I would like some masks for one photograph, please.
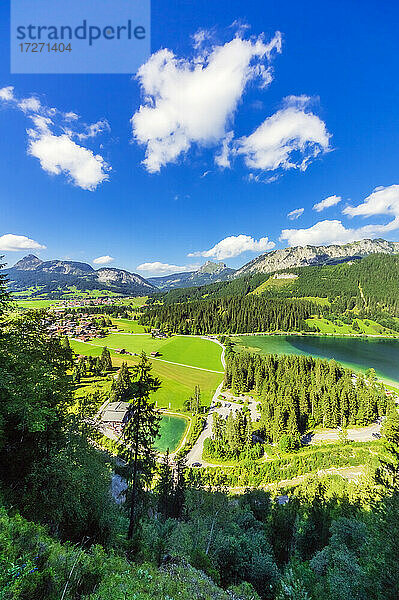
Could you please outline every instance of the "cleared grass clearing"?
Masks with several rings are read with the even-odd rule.
[[[193,368],[181,366],[154,360],[152,361],[153,369],[153,373],[162,381],[162,387],[154,394],[154,398],[159,408],[165,408],[179,411],[183,410],[185,400],[192,396],[196,385],[199,385],[201,390],[201,399],[203,404],[209,405],[212,397],[223,376],[222,374],[208,372]],[[77,354],[86,355],[97,356],[101,355],[102,350],[101,346],[95,346],[82,342],[70,340],[71,347]],[[138,357],[120,355],[110,350],[112,361],[114,367],[120,367],[124,360],[130,366],[138,363]]]
[[[359,327],[358,331],[353,329],[352,324],[348,325],[339,320],[334,323],[324,318],[312,318],[305,321],[310,325],[318,327],[320,333],[331,334],[354,334],[377,335],[398,335],[392,330],[385,328],[376,322],[370,319],[355,319]]]
[[[159,352],[159,358],[165,360],[195,367],[223,372],[221,361],[221,350],[220,346],[209,340],[191,337],[177,336],[165,339],[153,339],[150,334],[139,335],[111,334],[104,338],[92,340],[92,344],[100,346],[106,346],[110,348],[124,349],[129,352],[133,352],[138,354],[144,351],[148,354],[152,352]]]
[[[252,291],[250,294],[255,295],[260,295],[267,290],[274,289],[289,288],[292,284],[294,280],[286,279],[274,279],[273,277],[269,277],[269,278]]]
[[[58,300],[51,300],[39,299],[37,300],[17,300],[16,303],[19,308],[28,309],[33,309],[48,308],[58,304],[62,301]]]
[[[128,333],[145,333],[144,327],[134,320],[119,318],[111,318],[112,323],[121,330]]]

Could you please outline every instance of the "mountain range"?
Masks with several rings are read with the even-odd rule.
[[[175,288],[190,287],[204,285],[217,282],[225,281],[231,278],[234,274],[235,270],[227,267],[223,262],[217,263],[208,260],[205,264],[195,271],[179,273],[160,277],[153,277],[148,279],[149,282],[154,285],[160,290],[165,291]]]
[[[314,246],[307,245],[275,250],[268,252],[257,257],[236,271],[234,275],[235,278],[256,273],[271,273],[285,269],[296,268],[307,266],[319,266],[329,264],[335,264],[345,261],[359,259],[372,254],[399,254],[399,242],[391,242],[381,239],[364,239],[342,245]]]
[[[31,288],[35,288],[38,294],[55,294],[67,292],[69,288],[73,287],[80,291],[97,290],[109,291],[123,295],[149,295],[157,292],[157,288],[140,276],[125,270],[106,267],[96,270],[88,264],[80,262],[59,260],[43,261],[33,255],[28,255],[15,264],[12,268],[5,270],[9,283],[9,290],[14,291],[25,291]]]
[[[359,259],[372,254],[399,254],[399,242],[391,242],[381,239],[366,239],[342,245],[292,247],[271,251],[257,257],[236,271],[228,267],[222,262],[217,263],[209,261],[195,271],[174,274],[146,279],[137,274],[121,269],[106,267],[96,270],[87,263],[58,260],[44,261],[31,254],[18,261],[13,267],[5,270],[9,283],[9,290],[15,292],[33,291],[33,295],[51,294],[53,296],[67,292],[71,288],[83,291],[97,290],[135,296],[152,295],[160,291],[164,292],[176,288],[194,287],[219,282],[227,281],[241,277],[258,273],[272,273],[288,269],[332,264]]]

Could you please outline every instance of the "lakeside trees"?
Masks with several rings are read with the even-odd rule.
[[[376,382],[372,372],[369,377],[360,375],[354,376],[352,372],[334,361],[329,361],[308,356],[283,356],[273,355],[261,356],[246,352],[229,354],[226,361],[225,386],[232,389],[236,395],[248,392],[254,392],[259,396],[261,409],[261,419],[259,425],[267,441],[278,442],[282,435],[288,435],[294,442],[307,428],[319,425],[330,427],[371,424],[378,416],[384,415],[390,402],[381,383]]]

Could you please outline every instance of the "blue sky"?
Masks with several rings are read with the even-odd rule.
[[[398,43],[399,7],[394,3],[344,1],[272,2],[152,0],[152,55],[138,78],[125,75],[10,75],[7,3],[0,6],[1,37],[0,68],[0,250],[10,265],[31,251],[43,259],[66,258],[93,263],[94,258],[108,257],[97,263],[124,268],[150,277],[211,260],[222,260],[232,267],[240,266],[265,250],[300,244],[341,243],[365,237],[399,240],[399,194]]]

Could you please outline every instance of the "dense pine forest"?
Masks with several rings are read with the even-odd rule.
[[[361,310],[388,310],[391,315],[399,315],[399,256],[382,254],[333,265],[306,267],[284,270],[299,275],[295,280],[277,281],[274,285],[271,279],[273,274],[256,274],[235,279],[229,282],[222,282],[196,288],[180,289],[157,295],[149,300],[149,304],[159,301],[166,305],[182,302],[204,299],[212,299],[236,296],[242,297],[255,291],[268,280],[272,283],[259,291],[262,295],[269,298],[284,297],[326,297],[333,303],[340,299],[336,306],[341,310],[357,308]]]
[[[226,363],[225,386],[232,389],[235,394],[254,392],[259,397],[261,409],[261,418],[259,426],[266,441],[278,443],[283,435],[290,438],[292,446],[299,447],[300,434],[317,425],[325,427],[346,427],[350,425],[368,425],[386,413],[388,401],[383,385],[375,380],[375,373],[371,370],[367,377],[360,375],[354,376],[352,372],[335,362],[306,356],[286,356],[268,355],[264,357],[245,352],[241,353],[232,352],[228,355]]]
[[[317,306],[306,300],[289,300],[271,299],[266,303],[262,297],[252,296],[241,297],[228,297],[216,300],[205,300],[164,306],[158,305],[146,310],[139,321],[145,326],[166,327],[175,332],[185,334],[227,333],[272,331],[310,331],[305,319],[309,318],[317,310]]]

